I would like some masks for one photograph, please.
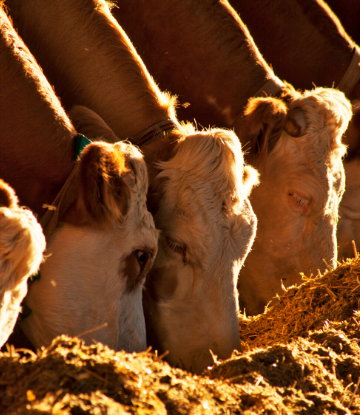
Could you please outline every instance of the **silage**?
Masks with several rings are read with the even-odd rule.
[[[254,317],[247,317],[241,314],[239,319],[240,335],[245,350],[250,350],[256,347],[266,347],[278,343],[286,343],[300,336],[305,338],[309,331],[328,325],[330,321],[335,322],[350,321],[360,328],[360,320],[358,312],[360,308],[360,261],[356,259],[349,259],[348,261],[340,264],[333,270],[326,271],[324,275],[314,278],[303,277],[304,281],[299,287],[293,286],[284,291],[275,304],[267,308],[264,313]]]
[[[201,376],[196,376],[179,369],[172,368],[153,353],[130,354],[123,352],[116,352],[99,343],[87,347],[81,340],[62,336],[54,340],[50,348],[43,348],[35,354],[10,349],[8,353],[0,354],[0,415],[31,414],[99,415],[104,414],[172,414],[177,415],[200,414],[243,414],[247,415],[270,414],[360,414],[360,319],[357,313],[360,293],[360,260],[350,260],[317,279],[307,279],[301,286],[288,289],[280,298],[279,302],[267,310],[265,314],[254,318],[240,317],[240,324],[244,353],[237,353],[225,362],[215,360],[213,366]]]
[[[51,346],[38,352],[37,356],[22,357],[14,351],[2,355],[0,359],[0,401],[1,415],[30,414],[63,414],[67,415],[84,414],[128,414],[149,415],[176,414],[180,415],[195,414],[227,414],[227,409],[233,413],[240,413],[241,402],[237,390],[223,382],[192,375],[179,369],[172,368],[153,354],[116,352],[99,343],[88,347],[79,339],[62,336],[54,340]]]

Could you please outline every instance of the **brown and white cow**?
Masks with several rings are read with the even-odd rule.
[[[341,113],[341,122],[337,123],[337,110],[332,110],[320,119],[340,126],[328,140],[338,140],[348,122],[349,107],[343,96],[336,91],[310,92],[301,95],[275,79],[274,74],[259,53],[249,33],[239,17],[226,1],[215,2],[211,1],[171,0],[164,2],[156,0],[118,0],[112,12],[127,32],[144,61],[160,86],[178,95],[181,101],[191,103],[188,107],[179,109],[179,115],[186,119],[196,118],[199,124],[233,127],[245,148],[251,147],[246,158],[261,171],[261,182],[250,197],[258,220],[258,232],[251,252],[247,258],[239,280],[241,304],[252,314],[263,311],[263,307],[276,293],[281,291],[281,277],[285,286],[302,281],[299,272],[314,273],[325,268],[324,258],[329,263],[337,254],[335,234],[337,214],[335,210],[343,192],[342,185],[332,186],[332,178],[342,174],[341,161],[341,152],[331,145],[324,145],[321,127],[315,122],[319,108],[328,105],[332,108],[345,108]],[[318,96],[326,96],[325,103],[295,110],[293,102],[307,101],[312,94],[314,102],[318,102]],[[295,141],[299,149],[296,156],[287,154],[289,150],[274,153],[277,145],[285,149]],[[252,96],[264,95],[261,92],[278,97],[251,101],[244,115],[247,100]],[[311,137],[317,148],[317,156],[314,160],[312,148],[307,144]],[[303,182],[292,179],[300,170],[304,178]],[[329,157],[338,160],[333,164],[328,163]],[[313,249],[313,236],[315,241],[322,240]],[[334,206],[332,213],[328,210],[323,206]],[[301,208],[302,204],[308,205],[309,210]]]
[[[257,237],[247,258],[239,279],[240,302],[247,312],[253,314],[261,312],[272,297],[281,292],[281,280],[285,286],[301,283],[300,271],[308,275],[317,273],[317,269],[324,269],[322,258],[329,259],[336,258],[336,224],[338,220],[338,208],[344,189],[344,171],[342,161],[346,148],[341,142],[341,137],[346,129],[351,116],[351,106],[342,93],[335,90],[320,88],[300,94],[286,107],[282,101],[276,98],[257,98],[251,99],[247,108],[248,124],[243,127],[249,140],[252,134],[257,136],[267,129],[266,120],[272,118],[275,106],[278,112],[278,129],[283,121],[285,127],[275,144],[269,140],[263,145],[272,147],[271,152],[263,154],[264,160],[259,166],[261,184],[252,191],[251,202],[258,219]]]
[[[145,277],[156,254],[158,233],[155,229],[152,217],[146,208],[146,196],[148,183],[146,167],[142,155],[134,146],[125,143],[109,144],[100,142],[89,144],[75,163],[74,144],[77,140],[77,134],[38,65],[11,25],[4,11],[0,9],[0,105],[1,157],[0,174],[17,192],[21,204],[29,207],[40,216],[44,215],[44,204],[51,207],[57,194],[61,195],[60,201],[55,203],[57,209],[44,230],[47,237],[47,259],[40,269],[41,278],[31,284],[26,301],[33,313],[22,322],[22,329],[36,347],[49,344],[54,337],[61,334],[78,335],[90,329],[91,333],[83,336],[86,341],[99,340],[115,349],[124,349],[128,351],[140,351],[146,348],[145,324],[142,306],[142,293]],[[106,323],[108,325],[96,331],[91,330]]]
[[[356,196],[357,182],[360,172],[359,154],[360,144],[360,49],[348,35],[335,15],[323,0],[297,0],[264,2],[260,0],[256,0],[249,2],[238,0],[231,0],[231,4],[240,15],[248,27],[256,43],[266,60],[271,64],[278,75],[290,82],[297,88],[309,88],[313,85],[328,87],[335,86],[344,92],[348,98],[352,100],[354,115],[344,136],[344,143],[348,145],[348,153],[345,161],[346,179],[347,183],[344,197],[340,205],[338,232],[339,258],[353,257],[352,239],[360,246],[360,230],[357,219],[360,215],[360,202]],[[351,0],[338,2],[337,9],[349,7]],[[354,16],[357,23],[356,8],[347,16],[351,22]],[[329,3],[333,8],[336,2],[330,1]]]
[[[146,317],[152,343],[161,351],[169,350],[168,361],[196,372],[201,371],[213,361],[209,349],[221,358],[229,357],[233,349],[239,349],[240,345],[237,319],[238,305],[236,282],[240,268],[253,242],[256,226],[256,218],[248,201],[248,195],[258,176],[253,169],[244,165],[240,146],[233,132],[214,130],[199,133],[190,126],[180,126],[175,117],[174,98],[160,92],[123,31],[112,17],[105,2],[99,0],[65,1],[51,1],[36,0],[28,3],[13,1],[7,3],[15,24],[67,108],[77,104],[90,108],[102,117],[115,133],[102,131],[112,141],[115,134],[121,138],[132,137],[136,143],[150,136],[155,137],[142,147],[150,174],[149,205],[157,226],[161,230],[158,255],[153,270],[146,283]],[[91,123],[97,117],[88,110],[77,107],[70,112],[78,130],[92,137],[96,132]],[[173,130],[164,134],[156,134],[168,128]]]
[[[21,303],[27,292],[27,281],[30,276],[37,272],[43,257],[43,252],[45,249],[45,239],[41,227],[32,213],[27,209],[20,207],[15,193],[12,188],[0,180],[0,347],[6,342],[14,327],[20,311],[21,311]]]

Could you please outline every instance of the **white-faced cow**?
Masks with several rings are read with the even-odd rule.
[[[286,287],[301,282],[300,272],[316,275],[318,270],[323,270],[325,266],[323,257],[332,265],[337,257],[336,226],[338,219],[338,206],[345,188],[345,177],[342,161],[346,148],[340,141],[351,117],[351,105],[342,92],[335,90],[319,88],[302,94],[293,92],[296,97],[286,106],[282,100],[275,98],[255,98],[250,101],[246,111],[247,120],[243,127],[242,137],[251,141],[260,139],[261,146],[259,170],[262,184],[252,192],[251,202],[258,219],[258,229],[256,239],[239,278],[240,300],[247,312],[254,313],[262,312],[268,301],[277,293],[281,293],[281,281]],[[276,112],[277,123],[271,122]]]
[[[344,143],[348,145],[347,156],[344,161],[346,176],[346,190],[339,208],[339,221],[337,235],[339,250],[339,259],[352,257],[354,253],[352,245],[352,239],[360,246],[360,200],[358,195],[360,168],[359,160],[360,144],[360,50],[356,43],[359,39],[357,10],[360,10],[360,4],[357,0],[331,1],[329,3],[339,15],[340,19],[355,41],[355,43],[346,32],[338,19],[323,0],[275,0],[271,2],[256,0],[250,2],[239,0],[230,0],[231,4],[240,15],[248,27],[256,43],[264,57],[273,67],[277,74],[290,82],[297,88],[309,88],[313,85],[325,87],[334,86],[344,92],[347,97],[352,100],[354,114],[344,137]],[[258,23],[260,19],[272,36],[268,35]],[[353,13],[347,13],[351,9]]]
[[[41,227],[32,213],[27,209],[20,207],[15,193],[12,188],[0,180],[0,347],[4,344],[13,330],[21,308],[21,303],[27,292],[27,279],[38,270],[43,257],[43,252],[45,249],[45,239]]]
[[[213,130],[198,133],[192,127],[180,126],[175,117],[174,99],[159,91],[125,34],[111,15],[105,2],[100,0],[62,1],[47,1],[37,0],[29,3],[18,1],[8,2],[9,11],[19,32],[43,68],[44,72],[68,109],[75,105],[84,105],[101,116],[119,138],[131,137],[134,142],[142,146],[149,173],[149,208],[154,216],[157,228],[161,230],[158,256],[154,270],[147,282],[145,308],[149,339],[160,351],[169,350],[168,361],[199,373],[213,362],[209,349],[221,358],[229,358],[232,350],[240,348],[237,318],[238,304],[236,289],[237,275],[254,239],[256,220],[247,198],[251,188],[257,179],[253,169],[244,167],[240,146],[232,132]],[[78,131],[92,137],[96,133],[86,119],[86,114],[75,109],[70,113]]]
[[[102,142],[88,144],[82,153],[74,147],[84,139],[77,134],[46,79],[32,56],[13,28],[4,11],[0,8],[0,121],[2,162],[0,168],[0,174],[16,191],[21,204],[27,206],[40,216],[47,239],[47,259],[40,269],[40,278],[31,284],[25,303],[33,312],[20,323],[25,333],[35,346],[48,345],[54,337],[61,334],[76,335],[90,331],[82,337],[87,341],[98,340],[115,349],[124,349],[128,351],[138,351],[146,349],[145,324],[142,306],[142,293],[145,277],[157,252],[158,233],[155,229],[153,219],[146,207],[146,197],[148,182],[146,167],[142,155],[134,146],[125,143],[109,144]],[[47,206],[54,215],[44,214]],[[93,332],[97,326],[104,326]]]

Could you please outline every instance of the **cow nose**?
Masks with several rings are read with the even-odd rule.
[[[140,267],[140,272],[141,274],[146,265],[151,257],[151,255],[149,252],[140,250],[136,250],[138,251],[135,251],[135,255]]]

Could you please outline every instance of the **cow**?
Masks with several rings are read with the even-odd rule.
[[[339,143],[340,153],[336,147],[324,145],[320,127],[315,124],[311,112],[317,113],[322,107],[341,108],[341,121],[337,122],[336,110],[329,111],[321,119],[340,126],[328,140],[338,140],[348,122],[349,105],[342,95],[335,91],[312,92],[314,102],[319,102],[318,106],[295,109],[294,103],[309,101],[309,92],[300,95],[292,88],[279,80],[261,56],[248,31],[238,16],[226,1],[215,2],[206,0],[199,2],[172,0],[165,2],[154,0],[118,0],[111,12],[127,32],[147,66],[161,87],[175,93],[183,103],[191,103],[185,108],[179,108],[178,113],[185,119],[195,118],[202,126],[215,125],[234,129],[246,151],[246,160],[261,171],[261,183],[251,194],[251,202],[258,220],[258,232],[251,251],[240,274],[239,283],[241,305],[249,315],[264,311],[264,305],[282,290],[281,277],[285,287],[302,282],[300,272],[317,274],[318,270],[325,271],[324,258],[329,265],[337,255],[335,232],[337,219],[336,209],[343,192],[341,158],[344,148]],[[290,157],[287,151],[274,153],[276,144],[297,136],[298,153]],[[318,149],[316,161],[312,155],[312,149],[307,142],[310,136]],[[300,172],[304,178],[304,183],[289,179]],[[258,97],[247,106],[247,100],[253,96]],[[328,157],[338,160],[333,164],[328,163]],[[338,177],[337,185],[333,186],[334,177]],[[320,135],[314,135],[309,131],[318,131]],[[331,210],[324,206],[334,206]]]
[[[95,339],[117,350],[141,351],[147,348],[142,302],[142,292],[145,278],[157,252],[158,232],[155,228],[153,219],[146,207],[148,180],[146,167],[142,155],[137,148],[128,143],[91,142],[77,133],[37,63],[13,28],[5,12],[0,8],[0,121],[2,162],[0,168],[0,174],[17,193],[20,205],[25,205],[40,217],[47,242],[46,259],[40,268],[40,278],[31,283],[25,303],[32,313],[20,322],[24,332],[35,347],[49,344],[59,334],[80,335],[88,343]]]
[[[43,258],[43,253],[45,249],[45,238],[40,225],[30,210],[20,207],[14,191],[11,187],[0,179],[0,348],[6,342],[14,327],[20,311],[21,311],[21,303],[27,292],[27,281],[29,277],[36,273]]]
[[[156,227],[160,230],[159,251],[152,270],[147,279],[144,297],[145,313],[149,343],[162,353],[169,350],[167,359],[170,363],[198,373],[214,362],[210,350],[221,359],[229,357],[234,349],[241,349],[237,316],[239,307],[236,286],[238,274],[255,236],[257,222],[248,199],[251,190],[257,181],[257,173],[251,166],[245,166],[240,144],[232,132],[224,130],[198,131],[190,125],[180,125],[175,116],[175,98],[159,90],[125,34],[110,13],[107,4],[102,0],[62,1],[49,2],[37,0],[28,3],[13,1],[8,2],[9,12],[20,34],[36,57],[69,113],[77,130],[91,138],[98,134],[93,125],[98,113],[111,129],[99,128],[108,141],[113,141],[115,135],[123,140],[127,138],[141,146],[149,172],[148,206],[155,219]]]
[[[344,191],[345,177],[342,161],[346,148],[341,142],[341,138],[348,125],[352,113],[350,103],[340,91],[322,88],[300,94],[292,101],[287,109],[282,101],[276,98],[252,98],[246,110],[249,115],[248,124],[242,128],[249,131],[247,136],[250,141],[252,135],[257,136],[267,129],[266,121],[273,116],[273,108],[277,105],[279,118],[277,128],[281,125],[281,110],[285,128],[276,142],[272,143],[270,137],[265,143],[263,153],[264,160],[259,167],[261,183],[252,193],[251,202],[258,219],[257,237],[239,279],[239,287],[241,304],[250,314],[257,314],[262,311],[272,297],[281,292],[281,282],[286,286],[301,282],[300,271],[309,276],[325,268],[321,261],[336,258],[336,226],[338,219],[338,207]],[[267,155],[267,147],[273,148]]]
[[[290,82],[297,88],[310,88],[313,84],[324,87],[334,86],[343,91],[352,102],[354,115],[344,136],[344,142],[348,147],[347,155],[344,161],[345,169],[352,176],[346,175],[347,180],[346,190],[343,200],[340,205],[340,216],[338,230],[339,259],[351,258],[353,254],[352,239],[360,246],[360,230],[357,224],[357,218],[360,214],[360,206],[355,190],[357,186],[356,182],[360,172],[355,172],[356,166],[359,166],[360,138],[360,50],[353,40],[347,34],[336,16],[322,0],[300,0],[264,2],[260,0],[249,2],[231,0],[231,4],[248,26],[255,41],[267,61],[271,64],[278,75]],[[349,1],[338,2],[338,7],[344,8],[352,3]],[[259,18],[271,36],[258,25]],[[348,17],[350,19],[357,15],[355,7]],[[330,2],[331,7],[335,7],[335,2]]]

